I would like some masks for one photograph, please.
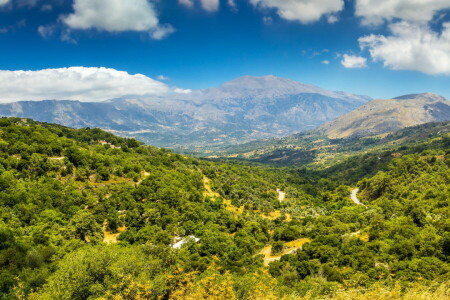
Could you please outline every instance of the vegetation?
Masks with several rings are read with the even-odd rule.
[[[317,297],[343,299],[416,299],[450,299],[448,280],[450,273],[450,174],[450,138],[446,135],[399,149],[370,153],[377,163],[359,155],[321,172],[302,169],[243,165],[205,161],[144,145],[133,139],[124,139],[97,129],[73,129],[21,119],[0,119],[0,299],[312,299]],[[350,190],[356,186],[360,188],[359,198],[366,206],[355,205],[350,199]],[[278,200],[277,188],[286,193],[286,200]],[[351,177],[347,167],[356,164]]]
[[[429,139],[439,137],[446,133],[450,133],[450,121],[445,122],[429,123],[405,128],[395,132],[382,135],[363,137],[353,137],[337,139],[332,139],[325,135],[317,131],[304,132],[283,138],[256,141],[240,145],[231,146],[227,148],[212,151],[213,154],[231,162],[236,162],[241,164],[250,162],[257,163],[269,164],[277,166],[306,166],[311,169],[320,170],[334,166],[338,163],[344,163],[348,162],[350,157],[357,155],[371,154],[389,151],[403,150],[415,147],[414,152],[421,152],[417,147],[424,146],[423,142]],[[204,156],[212,155],[209,153],[197,153],[197,155]],[[378,171],[375,167],[374,172]]]

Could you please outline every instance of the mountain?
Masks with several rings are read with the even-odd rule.
[[[432,137],[437,137],[450,131],[450,102],[441,96],[429,93],[407,95],[388,100],[375,100],[367,103],[351,112],[323,125],[317,129],[302,132],[282,138],[266,139],[225,147],[211,152],[200,152],[195,154],[214,159],[218,157],[234,160],[240,160],[281,165],[300,165],[318,168],[327,167],[355,153],[378,149],[390,149],[402,145],[408,145]]]
[[[265,138],[289,135],[303,130],[312,129],[339,116],[349,112],[370,100],[369,97],[340,92],[332,92],[315,86],[273,76],[255,77],[245,76],[223,84],[217,88],[193,91],[187,94],[173,94],[161,97],[150,96],[146,97],[125,97],[98,103],[54,100],[35,102],[25,101],[0,105],[0,115],[30,118],[45,122],[51,122],[73,127],[98,127],[122,136],[135,137],[147,143],[168,148],[206,148],[214,146],[240,143]]]
[[[217,88],[212,88],[195,92],[192,95],[197,98],[202,98],[208,100],[240,99],[252,98],[248,100],[259,102],[257,101],[265,102],[269,98],[274,98],[288,95],[309,94],[318,94],[332,98],[341,99],[351,102],[358,102],[370,100],[370,98],[365,96],[361,96],[343,92],[335,92],[326,90],[316,86],[278,77],[271,75],[259,77],[247,76],[241,77],[225,83]]]
[[[393,132],[403,128],[431,122],[438,122],[450,120],[450,102],[442,96],[428,93],[418,94],[407,95],[387,100],[377,100],[371,101],[351,112],[321,126],[318,130],[331,138],[341,138],[371,136]]]

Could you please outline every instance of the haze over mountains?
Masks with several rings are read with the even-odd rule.
[[[188,94],[182,94],[160,97],[125,97],[98,103],[56,100],[34,102],[24,101],[0,105],[0,116],[28,117],[39,121],[57,123],[72,127],[98,127],[123,136],[132,136],[153,145],[171,148],[191,148],[240,143],[265,138],[286,136],[304,130],[312,129],[353,110],[371,100],[369,97],[340,92],[333,92],[315,86],[273,76],[255,77],[245,76],[223,84],[219,87],[193,91]]]

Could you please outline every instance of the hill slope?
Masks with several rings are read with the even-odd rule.
[[[387,168],[373,176],[363,171],[377,172],[377,165],[361,169],[358,186],[361,192],[358,196],[366,206],[356,205],[349,199],[352,187],[339,185],[348,170],[336,167],[328,179],[322,174],[308,174],[296,169],[272,169],[212,163],[144,145],[135,140],[121,138],[97,129],[75,129],[21,119],[0,119],[0,299],[211,299],[306,299],[328,299],[371,299],[383,291],[393,299],[400,299],[401,293],[421,293],[441,299],[449,298],[450,248],[448,194],[450,156],[448,136],[429,141],[429,149],[410,149],[412,154],[393,159]],[[442,285],[438,292],[432,289],[437,285]],[[279,191],[286,196],[279,200]]]
[[[424,94],[407,95],[388,100],[374,100],[365,104],[351,112],[325,124],[317,129],[303,132],[282,138],[261,140],[223,148],[210,152],[200,152],[195,154],[212,158],[222,157],[227,158],[235,158],[265,163],[283,165],[300,164],[312,167],[321,167],[328,166],[356,152],[382,148],[392,148],[402,144],[409,144],[442,134],[450,131],[450,102],[438,95],[428,93]]]
[[[216,145],[227,145],[264,138],[284,136],[316,127],[354,109],[368,101],[371,98],[340,92],[332,92],[313,86],[273,76],[257,77],[246,76],[226,83],[217,88],[193,91],[188,94],[175,94],[165,97],[126,97],[99,103],[86,103],[74,101],[63,101],[19,102],[0,105],[0,116],[32,118],[39,121],[56,123],[72,127],[99,127],[119,135],[133,137],[152,145],[170,148],[206,148]]]
[[[403,128],[431,122],[438,122],[450,120],[450,102],[438,95],[426,93],[422,94],[407,95],[388,100],[375,100],[367,103],[351,112],[321,126],[318,130],[322,132],[330,138],[340,138],[370,136],[396,131]]]
[[[251,162],[283,166],[290,166],[294,165],[317,169],[327,168],[340,162],[353,155],[360,153],[374,153],[380,150],[387,150],[394,151],[401,147],[410,147],[415,144],[420,144],[431,138],[438,138],[442,135],[450,132],[450,121],[445,122],[430,123],[409,127],[381,136],[357,137],[352,137],[340,139],[332,139],[325,135],[319,132],[311,131],[305,132],[279,139],[271,139],[255,141],[248,143],[229,147],[219,150],[213,156],[209,153],[196,153],[200,156],[206,156],[212,159],[226,159],[230,161]]]

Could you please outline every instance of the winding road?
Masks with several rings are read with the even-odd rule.
[[[358,199],[357,194],[359,192],[359,188],[358,188],[351,190],[351,199],[354,203],[358,205],[361,205],[366,206]]]

